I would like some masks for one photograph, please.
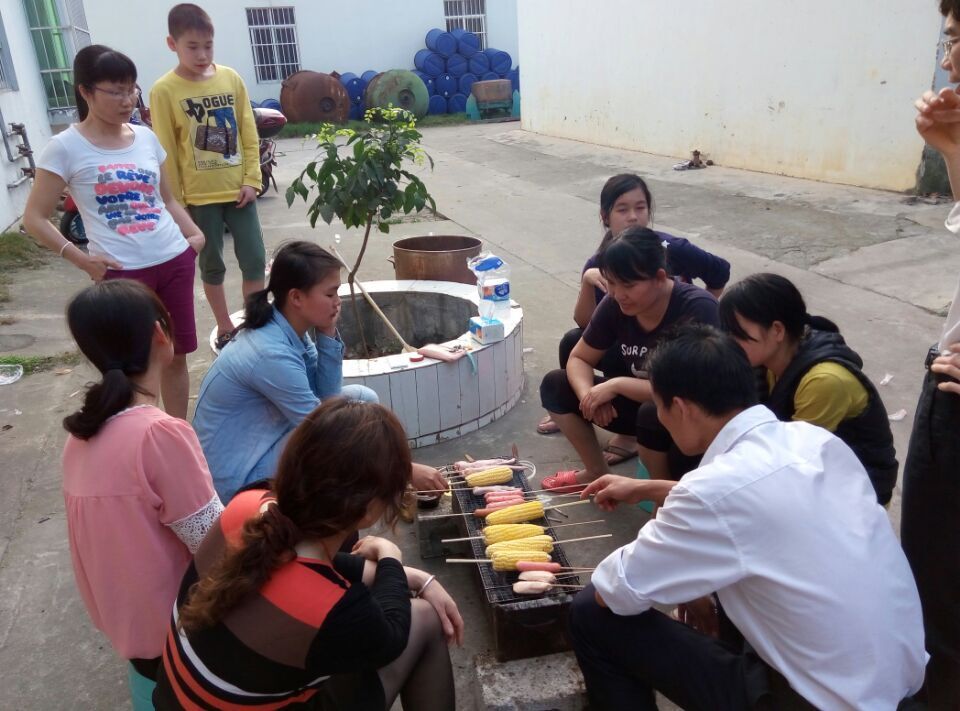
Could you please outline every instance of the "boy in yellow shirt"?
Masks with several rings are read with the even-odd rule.
[[[150,91],[150,104],[154,130],[164,148],[175,159],[167,162],[174,196],[184,204],[206,237],[206,243],[198,258],[205,295],[217,322],[219,349],[229,341],[234,328],[230,319],[224,287],[223,235],[225,225],[229,227],[243,278],[243,298],[264,288],[265,251],[256,205],[257,193],[261,185],[259,161],[259,142],[254,117],[245,85],[236,71],[213,62],[214,27],[207,13],[196,5],[184,2],[173,7],[168,14],[168,47],[177,54],[178,65],[158,80]]]

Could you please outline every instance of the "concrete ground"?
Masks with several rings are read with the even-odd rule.
[[[893,426],[898,452],[905,453],[926,350],[936,339],[960,269],[960,251],[942,227],[947,205],[908,204],[901,195],[713,167],[702,171],[675,172],[670,167],[678,160],[528,134],[515,123],[427,129],[423,143],[436,162],[434,174],[423,176],[446,220],[394,225],[389,236],[374,237],[360,275],[369,280],[393,276],[388,259],[392,239],[430,233],[474,234],[511,264],[513,296],[525,309],[526,383],[522,402],[504,418],[465,438],[416,451],[416,459],[433,464],[508,451],[512,442],[545,473],[576,466],[575,452],[558,436],[538,436],[534,427],[541,414],[537,387],[544,373],[556,366],[558,338],[569,328],[581,267],[599,241],[598,194],[606,177],[629,170],[648,177],[656,202],[655,227],[689,238],[732,262],[734,280],[760,270],[775,270],[792,278],[806,295],[811,311],[832,317],[866,362],[866,371],[877,383],[887,373],[894,377],[881,391],[889,412],[907,411]],[[0,390],[0,708],[95,709],[129,708],[122,666],[102,636],[90,625],[75,589],[70,564],[60,484],[59,453],[65,438],[59,420],[79,406],[83,385],[94,377],[90,367],[81,365],[62,375],[46,371]],[[16,274],[12,300],[0,313],[18,320],[0,327],[0,350],[30,342],[15,353],[56,353],[72,348],[61,318],[65,302],[86,283],[86,276],[55,258],[47,268]],[[422,566],[436,573],[457,599],[467,622],[467,645],[452,652],[461,707],[470,709],[476,694],[474,658],[491,647],[484,606],[471,568],[428,561]],[[309,238],[327,246],[341,232],[345,257],[357,253],[359,234],[321,224],[312,231],[305,221],[302,202],[288,210],[282,195],[271,193],[259,202],[268,250],[292,238]],[[574,565],[591,565],[616,546],[630,539],[647,518],[641,510],[624,509],[606,517],[611,539],[569,547]],[[277,175],[282,191],[313,153],[301,140],[282,141]],[[203,347],[189,359],[194,392],[212,357]],[[412,527],[402,525],[396,530],[410,564],[418,564]],[[214,323],[198,289],[198,323],[205,336]],[[232,307],[239,308],[239,276],[234,265],[227,275]],[[600,517],[588,505],[571,509],[571,521]],[[896,526],[899,518],[899,494],[889,512]],[[623,473],[633,472],[633,463],[617,468]]]

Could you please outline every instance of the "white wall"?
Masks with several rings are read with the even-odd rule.
[[[3,130],[8,131],[10,123],[25,123],[28,138],[36,156],[41,153],[51,135],[51,130],[35,50],[30,36],[22,2],[6,0],[0,4],[0,10],[17,83],[17,89],[0,91],[0,112],[4,121]],[[6,229],[21,217],[32,184],[29,180],[14,188],[8,190],[7,185],[23,176],[19,169],[29,166],[27,160],[8,161],[4,148],[0,144],[0,230]],[[11,149],[17,157],[16,146],[19,138],[9,138]]]
[[[444,26],[443,0],[405,0],[401,2],[382,0],[354,0],[347,2],[328,0],[288,0],[281,2],[254,0],[248,3],[238,3],[233,0],[205,0],[200,3],[212,18],[216,31],[215,48],[216,60],[237,70],[243,76],[253,100],[279,97],[280,82],[256,84],[244,7],[295,6],[302,69],[361,73],[369,69],[382,71],[393,68],[413,68],[414,53],[423,48],[426,32],[431,28]],[[145,89],[176,64],[175,56],[165,45],[167,12],[175,4],[172,0],[137,4],[136,12],[118,12],[116,0],[85,0],[86,14],[93,42],[108,45],[128,54],[137,65],[141,84]],[[490,37],[497,47],[509,52],[516,62],[516,0],[488,0],[488,20],[492,25]]]
[[[811,0],[803,4],[761,0],[689,0],[680,4],[655,0],[609,0],[593,3],[570,0],[523,0],[518,3],[519,44],[522,48],[523,128],[536,132],[666,155],[687,157],[695,147],[722,165],[858,185],[900,190],[913,186],[923,146],[913,127],[913,100],[931,85],[941,22],[934,0]]]
[[[517,19],[517,0],[486,0],[486,14],[487,46],[506,51],[512,58],[514,67],[519,64],[518,24]]]

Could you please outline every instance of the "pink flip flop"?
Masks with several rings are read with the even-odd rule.
[[[576,478],[577,470],[571,470],[569,471],[560,471],[553,475],[545,478],[541,481],[542,487],[556,493],[576,493],[584,490],[587,486],[579,483]]]

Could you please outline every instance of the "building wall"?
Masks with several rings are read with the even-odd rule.
[[[369,69],[380,71],[395,68],[413,68],[414,53],[423,48],[426,32],[431,28],[444,26],[443,0],[406,0],[402,2],[386,2],[382,0],[354,0],[348,3],[324,0],[237,3],[232,0],[206,0],[200,3],[212,18],[216,30],[215,49],[216,60],[237,70],[243,77],[253,100],[279,97],[280,82],[256,83],[245,12],[245,7],[295,6],[301,69],[361,73]],[[137,65],[141,84],[145,89],[176,64],[176,56],[166,48],[166,15],[174,1],[138,4],[136,13],[118,13],[112,0],[86,0],[85,9],[93,41],[111,46],[128,54]],[[494,24],[491,42],[516,56],[516,0],[488,0],[488,21]]]
[[[505,51],[512,57],[514,66],[519,65],[519,50],[517,12],[518,0],[486,0],[486,22],[488,41],[488,46]]]
[[[812,0],[806,3],[783,3],[760,0],[689,0],[683,4],[650,0],[606,0],[600,4],[564,0],[524,0],[518,4],[519,43],[522,47],[523,127],[535,132],[666,155],[688,157],[691,149],[699,149],[721,165],[843,183],[898,190],[913,187],[923,145],[913,127],[913,100],[932,83],[941,21],[935,3],[910,0]]]
[[[0,10],[17,84],[16,90],[0,90],[0,110],[2,114],[3,130],[8,132],[10,123],[24,123],[32,147],[36,155],[40,154],[52,134],[46,108],[46,101],[39,73],[35,50],[31,40],[22,2],[2,2]],[[28,180],[13,188],[6,188],[7,184],[15,181],[22,176],[20,169],[28,166],[27,160],[8,161],[5,149],[0,144],[0,230],[5,230],[21,218],[32,183]],[[15,157],[18,138],[8,138]]]

